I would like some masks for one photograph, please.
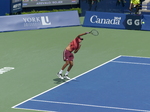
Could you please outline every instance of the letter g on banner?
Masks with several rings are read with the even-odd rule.
[[[126,17],[124,23],[125,29],[136,30],[141,30],[142,25],[141,27],[141,21],[142,17],[141,16],[133,15],[126,15]]]
[[[127,22],[128,26],[129,25],[135,24],[133,25],[139,26],[140,24],[140,19],[134,19],[136,20],[130,19],[128,19]]]
[[[128,25],[132,25],[132,19],[128,19],[127,22]]]
[[[135,25],[138,26],[140,25],[140,19],[136,19],[134,22]]]

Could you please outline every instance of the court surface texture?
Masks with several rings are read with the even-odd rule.
[[[40,111],[45,112],[45,111],[68,112],[66,111],[72,112],[76,110],[76,112],[123,112],[150,111],[150,106],[149,95],[150,91],[149,86],[149,70],[150,44],[149,46],[150,38],[150,31],[121,30],[115,29],[96,28],[77,26],[73,27],[69,27],[46,29],[0,33],[0,99],[0,112],[35,112]],[[65,48],[77,35],[92,30],[90,29],[95,29],[99,31],[99,36],[93,36],[89,34],[82,37],[84,38],[81,48],[75,56],[74,65],[68,76],[72,79],[76,78],[76,80],[63,80],[59,79],[56,74],[61,68],[64,63],[62,59],[63,51]]]

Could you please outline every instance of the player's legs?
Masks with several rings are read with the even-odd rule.
[[[65,80],[66,79],[70,79],[68,76],[69,72],[73,66],[73,61],[69,61],[66,63],[69,65],[67,70],[65,74],[64,75]],[[70,64],[68,64],[68,63],[69,63]]]
[[[69,66],[67,70],[69,72],[73,66],[73,61],[69,61]]]
[[[61,70],[63,70],[69,65],[68,69],[66,70],[69,72],[73,66],[73,61],[66,61]]]
[[[69,65],[70,61],[65,61],[65,63],[62,68],[63,71],[68,65]]]
[[[62,77],[62,73],[67,66],[68,66],[67,72],[66,70],[65,77],[64,78],[66,78],[66,79],[71,79],[68,77],[68,74],[72,67],[73,67],[73,59],[74,59],[74,55],[70,51],[64,50],[64,52],[63,52],[63,59],[65,61],[65,64],[62,66],[62,69],[58,72],[58,74],[57,74],[59,78],[63,79],[63,77]],[[69,65],[69,66],[68,65]]]
[[[58,77],[62,79],[64,79],[62,75],[63,70],[68,66],[69,62],[70,61],[65,61],[65,63],[62,67],[62,68],[57,74]]]

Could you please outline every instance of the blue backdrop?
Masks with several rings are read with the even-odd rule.
[[[91,1],[93,0],[80,0],[80,7],[82,8],[82,12],[81,16],[84,16],[86,11],[94,11],[105,12],[109,12],[122,13],[127,12],[129,8],[129,4],[130,0],[120,0],[120,2],[117,1],[119,0],[94,0],[93,4]]]
[[[4,16],[4,15],[18,12],[22,10],[22,0],[0,0],[0,16]]]
[[[7,14],[5,13],[10,13],[10,0],[1,0],[0,7],[0,16]]]

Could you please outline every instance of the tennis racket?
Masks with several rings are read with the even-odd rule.
[[[98,36],[99,34],[100,33],[96,30],[94,29],[89,32],[89,33],[95,36]]]

